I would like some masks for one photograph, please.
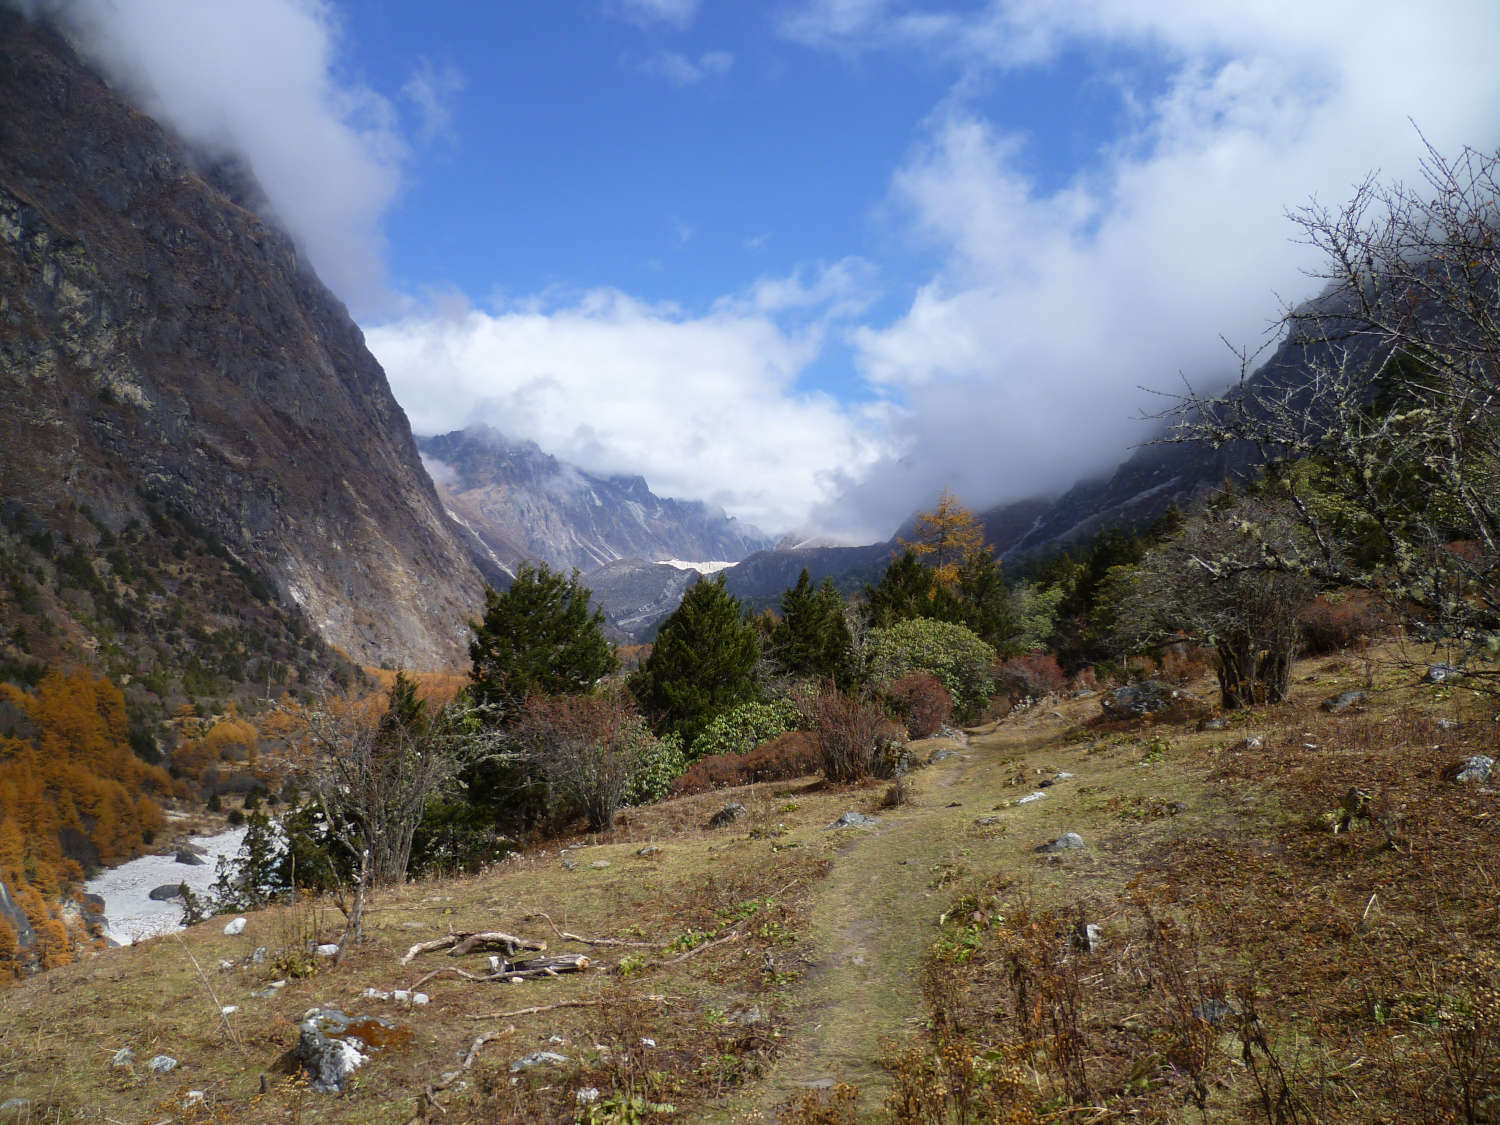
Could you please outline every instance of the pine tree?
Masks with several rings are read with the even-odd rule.
[[[484,619],[470,624],[476,635],[470,646],[472,695],[477,703],[498,707],[502,721],[509,721],[531,695],[581,692],[617,667],[617,656],[603,632],[605,621],[602,611],[590,611],[591,591],[580,583],[576,569],[570,578],[554,572],[544,564],[523,564],[510,588],[503,594],[487,589]]]
[[[772,657],[781,668],[792,675],[822,679],[832,678],[846,687],[850,674],[852,642],[844,615],[844,601],[829,578],[814,590],[808,570],[804,567],[795,586],[785,592],[782,599],[782,617],[771,630],[770,643]]]
[[[689,588],[677,610],[662,624],[650,657],[631,680],[631,689],[644,710],[655,720],[659,733],[679,732],[689,743],[715,715],[739,703],[752,700],[759,694],[756,674],[759,652],[753,629],[747,624],[741,602],[728,592],[722,574],[710,582],[701,579]]]

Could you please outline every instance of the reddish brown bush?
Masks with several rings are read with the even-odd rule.
[[[746,753],[729,753],[708,756],[694,763],[673,782],[668,796],[676,797],[759,782],[788,780],[818,772],[821,762],[817,745],[808,732],[792,730]]]
[[[802,702],[804,716],[818,749],[822,771],[827,779],[834,782],[854,782],[876,773],[885,761],[882,744],[897,740],[899,733],[882,709],[873,701],[829,688]]]
[[[1328,595],[1319,595],[1300,612],[1298,620],[1302,635],[1302,650],[1305,655],[1323,655],[1358,646],[1370,636],[1379,632],[1383,624],[1380,613],[1367,596],[1355,593],[1334,600]]]
[[[917,739],[931,737],[950,721],[952,713],[952,697],[939,680],[930,674],[918,672],[897,679],[886,687],[883,693],[897,718],[905,724],[911,738]]]
[[[1183,643],[1168,647],[1162,654],[1158,673],[1159,677],[1175,684],[1187,684],[1204,676],[1214,667],[1212,650]]]
[[[997,679],[1000,689],[1014,696],[1037,698],[1061,690],[1066,684],[1067,680],[1054,654],[1033,652],[1023,654],[1005,661],[999,668]]]

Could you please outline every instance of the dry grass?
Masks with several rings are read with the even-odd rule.
[[[239,939],[212,921],[176,938],[93,955],[0,995],[0,1099],[29,1098],[28,1120],[371,1122],[443,1121],[1120,1121],[1307,1122],[1495,1120],[1500,1054],[1500,899],[1495,889],[1497,796],[1442,780],[1443,766],[1496,745],[1487,711],[1459,688],[1414,685],[1412,672],[1366,665],[1364,654],[1300,664],[1292,704],[1232,716],[1228,729],[1199,731],[1201,708],[1150,723],[1099,722],[1097,699],[1068,700],[975,730],[968,744],[915,743],[920,758],[941,747],[959,755],[904,779],[910,800],[881,809],[888,782],[833,788],[811,777],[694,796],[624,813],[611,833],[537,851],[471,878],[414,883],[376,898],[367,941],[336,967],[321,961],[266,1000],[252,997],[312,939],[336,937],[341,918],[316,903],[256,913]],[[598,959],[591,972],[510,986],[436,977],[421,1009],[362,997],[365,989],[402,989],[449,959],[439,952],[399,965],[407,946],[449,930],[505,929]],[[319,1096],[277,1069],[305,1009],[331,1002],[358,1018],[384,1015],[405,1031],[361,1069],[346,1096]],[[1328,716],[1316,704],[1372,680],[1365,713]],[[877,813],[878,827],[826,831],[841,811]],[[708,818],[731,799],[749,810],[728,829],[707,829]],[[512,1075],[513,1061],[545,1049],[568,1061]],[[1069,830],[1082,834],[1086,848],[1041,854],[1035,849]],[[556,930],[647,945],[581,946],[558,939]],[[152,1077],[143,1064],[157,1052],[181,1059],[178,1070]],[[1347,826],[1337,810],[1352,787],[1369,795]],[[485,1033],[472,1067],[425,1100]],[[130,1046],[134,1068],[111,1068],[113,1052]],[[1265,739],[1262,751],[1235,750],[1249,733]],[[451,962],[483,973],[484,955]],[[257,945],[269,948],[267,963],[244,961]]]

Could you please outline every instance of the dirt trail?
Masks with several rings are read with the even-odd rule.
[[[960,755],[919,771],[913,778],[917,791],[914,804],[881,813],[878,827],[838,829],[847,842],[834,856],[834,868],[818,885],[812,917],[812,958],[794,1010],[790,1040],[770,1074],[743,1098],[726,1107],[722,1121],[750,1120],[755,1110],[771,1121],[774,1106],[808,1089],[847,1083],[861,1087],[861,1118],[876,1114],[889,1085],[881,1064],[882,1042],[916,1031],[924,1015],[919,977],[922,958],[937,934],[939,914],[951,903],[955,884],[972,870],[989,869],[1017,844],[1000,833],[975,826],[975,820],[992,814],[996,802],[1017,795],[1001,779],[1018,754],[1046,742],[1054,730],[976,737],[967,747],[944,743]],[[1031,820],[1028,809],[1007,812],[1012,827],[1017,813]]]

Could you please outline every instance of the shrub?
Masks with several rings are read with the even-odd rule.
[[[897,732],[881,708],[870,700],[832,690],[825,690],[804,700],[804,713],[818,750],[822,771],[830,782],[854,782],[875,773],[890,758],[882,745],[897,739]]]
[[[671,784],[670,795],[675,797],[760,782],[785,781],[818,772],[821,762],[818,746],[812,735],[803,731],[790,731],[744,754],[732,753],[709,756],[696,761]]]
[[[960,625],[935,620],[918,618],[900,621],[888,627],[872,630],[866,649],[871,679],[878,685],[889,684],[914,672],[926,672],[936,677],[950,694],[958,717],[966,720],[980,711],[994,689],[990,671],[995,659],[994,650],[970,630]]]
[[[1005,661],[1000,667],[998,680],[1001,688],[1014,696],[1037,698],[1060,691],[1066,684],[1067,680],[1054,654],[1048,653],[1028,652]]]
[[[546,783],[553,815],[582,812],[587,818],[590,831],[603,831],[612,827],[617,810],[624,803],[649,747],[656,743],[627,693],[621,690],[590,695],[536,696],[526,702],[514,727],[518,744],[523,747],[527,762]]]
[[[1303,608],[1298,616],[1303,655],[1324,655],[1354,647],[1370,635],[1378,632],[1382,625],[1381,617],[1366,597],[1359,595],[1340,596],[1335,594],[1321,594]]]
[[[647,739],[642,746],[636,773],[632,778],[626,796],[626,803],[637,806],[656,802],[666,796],[675,781],[687,768],[688,762],[680,735],[673,733],[659,739]]]
[[[912,739],[927,738],[937,733],[951,719],[953,704],[952,697],[937,678],[926,672],[917,672],[900,678],[887,685],[883,693],[897,718],[904,722]]]
[[[766,703],[749,702],[737,705],[714,718],[693,741],[689,755],[694,759],[728,753],[744,753],[800,725],[802,716],[796,705],[786,698]]]

